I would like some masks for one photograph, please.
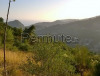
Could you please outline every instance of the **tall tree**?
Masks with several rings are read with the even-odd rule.
[[[4,76],[6,76],[6,57],[5,53],[6,47],[6,33],[8,21],[9,12],[10,8],[10,4],[12,1],[16,1],[14,0],[10,1],[12,0],[9,0],[9,4],[7,14],[6,22],[4,34]]]
[[[1,16],[0,18],[0,22],[4,22],[4,20]]]
[[[32,36],[33,35],[34,35],[35,26],[33,25],[32,24],[29,28],[25,28],[24,33],[27,33]]]
[[[75,57],[76,63],[77,61],[76,67],[76,71],[82,75],[80,76],[84,76],[84,72],[85,72],[90,69],[91,63],[90,65],[91,59],[90,53],[87,48],[83,47],[77,47]]]

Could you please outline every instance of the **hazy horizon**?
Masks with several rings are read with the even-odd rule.
[[[99,6],[100,1],[98,0],[41,0],[43,1],[37,0],[30,0],[32,1],[24,0],[16,0],[16,2],[12,2],[11,5],[9,19],[9,21],[14,20],[19,20],[23,22],[24,21],[31,21],[29,22],[33,21],[33,23],[45,21],[52,21],[64,19],[81,19],[88,18],[100,15],[100,4]],[[6,19],[6,15],[8,6],[8,1],[10,0],[0,0],[0,17],[4,17],[2,18]],[[25,23],[28,24],[30,23]]]
[[[29,26],[36,23],[43,22],[53,22],[57,20],[48,21],[46,20],[42,21],[44,20],[39,21],[33,20],[26,20],[14,19],[10,19],[9,21],[19,20],[20,22],[26,26]],[[91,18],[95,17],[100,16],[100,15],[96,15],[98,16],[88,17]],[[59,20],[67,20],[65,19],[56,19]],[[87,18],[82,18],[85,19],[89,19]],[[78,19],[81,20],[83,19]]]

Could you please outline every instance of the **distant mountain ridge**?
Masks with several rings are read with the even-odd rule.
[[[36,27],[36,30],[39,30],[52,26],[59,24],[64,24],[76,21],[78,21],[78,19],[67,19],[63,20],[58,20],[51,22],[39,22],[31,25],[35,25],[34,26]],[[19,28],[25,28],[26,27],[27,28],[31,26],[30,24],[30,26],[24,26],[19,20],[15,20],[13,21],[9,21],[8,24],[9,26]]]
[[[23,28],[24,30],[25,26],[20,22],[21,21],[16,20],[8,22],[8,25],[12,27],[21,28]]]
[[[69,35],[79,38],[79,43],[80,45],[84,45],[91,49],[92,51],[94,50],[96,52],[100,52],[100,16],[98,16],[94,17],[85,19],[77,20],[79,19],[71,19],[61,20],[57,20],[53,22],[41,22],[34,24],[33,24],[36,28],[35,34],[36,33],[38,35],[44,35],[49,34],[54,35],[58,35],[62,34],[66,36],[67,35]],[[9,24],[10,25],[13,27],[23,27],[23,25],[18,21],[14,21],[13,25]],[[30,27],[29,25],[27,28]]]
[[[95,17],[86,19],[79,20],[77,21],[64,24],[59,24],[52,26],[46,28],[35,32],[39,35],[44,35],[48,34],[55,35],[56,34],[61,35],[59,34],[70,35],[76,37],[78,37],[80,41],[79,40],[79,44],[84,45],[85,45],[92,50],[94,50],[98,52],[100,52],[100,16]]]
[[[59,24],[64,24],[76,21],[78,21],[78,19],[66,19],[64,20],[58,20],[51,22],[41,22],[34,24],[32,24],[36,27],[36,31],[39,30],[52,26]]]

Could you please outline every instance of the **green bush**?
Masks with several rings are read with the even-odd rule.
[[[30,49],[30,48],[29,44],[22,43],[19,47],[19,50],[25,51],[29,51]]]
[[[34,50],[33,52],[34,56],[28,58],[27,62],[23,64],[23,68],[22,69],[27,72],[31,74],[32,75],[36,74],[34,75],[38,76],[72,76],[75,71],[75,68],[72,64],[74,63],[74,59],[73,56],[70,51],[69,51],[67,46],[65,45],[67,44],[57,43],[47,43],[49,44],[45,43],[38,43],[40,44],[35,44],[34,46]]]
[[[94,76],[100,76],[100,63],[97,63],[95,67],[94,74]]]

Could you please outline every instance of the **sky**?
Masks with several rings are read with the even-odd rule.
[[[11,3],[10,13],[9,16],[9,20],[15,20],[15,19],[23,21],[21,22],[26,22],[28,24],[27,22],[34,23],[34,22],[45,21],[52,21],[64,19],[81,19],[88,18],[96,16],[99,16],[100,14],[100,0],[16,0],[16,1]],[[0,17],[4,17],[2,18],[6,19],[6,15],[8,6],[8,1],[10,0],[0,0]]]

